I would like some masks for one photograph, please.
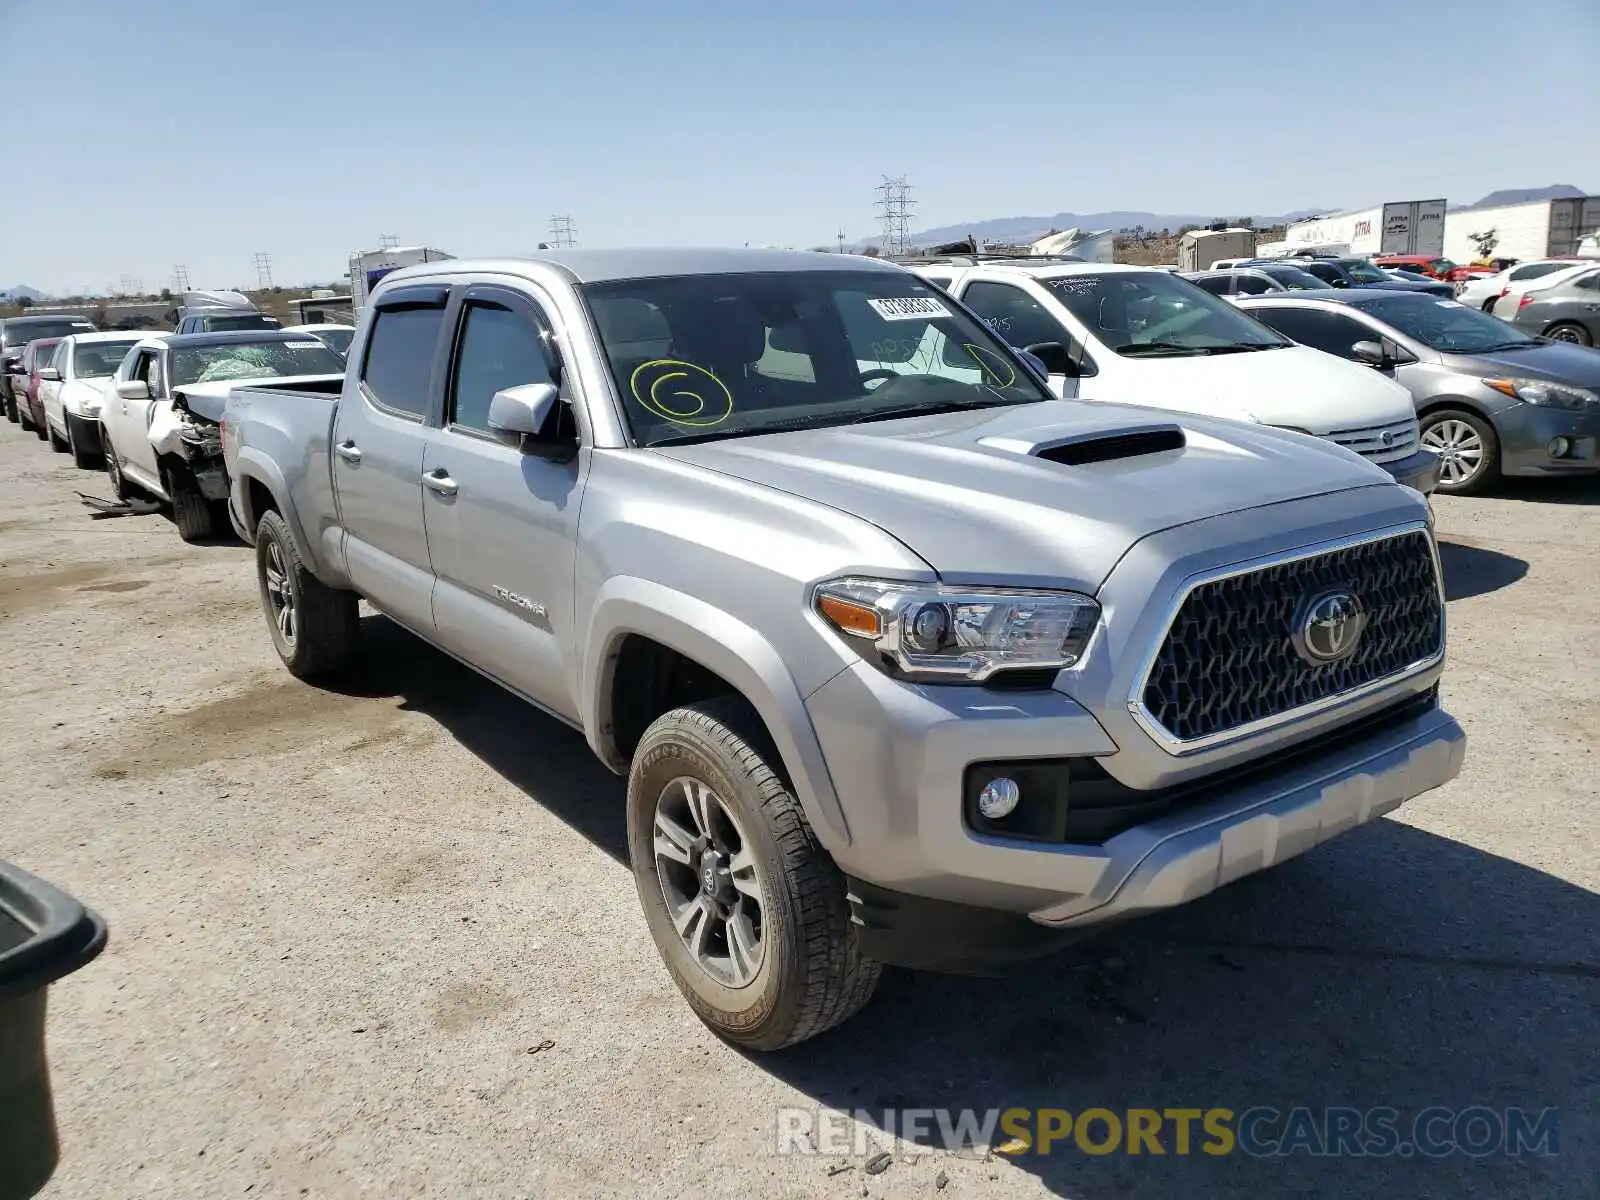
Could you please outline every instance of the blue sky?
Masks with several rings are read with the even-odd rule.
[[[809,0],[795,5],[707,0],[691,7],[608,0],[559,4],[509,0],[160,0],[0,0],[0,41],[7,63],[8,184],[0,204],[0,288],[22,282],[54,292],[131,277],[158,288],[182,262],[196,287],[254,283],[253,252],[270,251],[278,283],[330,280],[383,232],[464,255],[528,252],[545,236],[552,213],[571,213],[580,244],[814,244],[874,234],[874,189],[883,173],[908,175],[917,207],[913,229],[1007,215],[1124,209],[1235,215],[1442,195],[1466,203],[1495,188],[1567,183],[1600,190],[1600,5],[1594,0],[1428,3],[1417,0],[1134,0],[1124,3]]]

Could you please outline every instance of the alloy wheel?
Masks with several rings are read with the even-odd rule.
[[[270,611],[269,615],[286,649],[292,650],[298,630],[297,613],[294,593],[285,566],[281,549],[275,540],[268,543],[266,549],[265,588]]]
[[[1482,470],[1486,452],[1482,438],[1468,423],[1455,418],[1447,418],[1427,428],[1421,435],[1421,446],[1440,455],[1441,461],[1441,475],[1444,483],[1453,487],[1467,483]]]
[[[671,922],[697,965],[719,985],[736,989],[750,985],[759,971],[763,960],[766,901],[751,842],[731,808],[705,782],[685,776],[670,780],[656,799],[653,825],[656,872]]]

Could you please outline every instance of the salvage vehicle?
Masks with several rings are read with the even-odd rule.
[[[23,429],[33,431],[42,441],[48,436],[39,393],[42,382],[42,372],[52,357],[59,338],[39,338],[23,347],[18,366],[17,376],[13,383],[20,423]]]
[[[1585,347],[1600,345],[1600,263],[1593,263],[1591,269],[1574,273],[1549,286],[1526,292],[1519,297],[1515,311],[1506,318],[1524,331],[1553,340]]]
[[[341,371],[344,360],[316,338],[272,331],[207,334],[160,334],[143,338],[124,356],[108,387],[101,413],[103,459],[115,498],[127,499],[135,487],[171,505],[179,534],[186,541],[201,540],[226,527],[227,478],[223,467],[218,424],[228,389],[236,380],[312,376]]]
[[[1441,457],[1440,493],[1471,493],[1483,490],[1502,476],[1554,476],[1600,472],[1600,353],[1539,338],[1457,301],[1396,293],[1348,291],[1335,293],[1298,293],[1246,298],[1240,303],[1251,315],[1298,342],[1362,365],[1405,386],[1420,417],[1421,444]]]
[[[1381,377],[1300,347],[1179,275],[1135,266],[985,263],[913,268],[918,274],[950,291],[1013,347],[1031,352],[1045,360],[1053,390],[1061,397],[1180,410],[1289,428],[1326,438],[1378,464],[1400,482],[1429,494],[1438,480],[1438,456],[1419,448],[1417,422],[1408,393]],[[931,349],[900,339],[878,350],[884,357],[871,365],[887,367],[926,360]]]
[[[6,418],[16,424],[20,417],[14,385],[20,371],[22,350],[30,341],[45,338],[58,338],[77,333],[95,332],[96,326],[81,315],[66,313],[47,313],[0,320],[0,399],[4,404]]]
[[[1347,258],[1294,257],[1288,261],[1323,280],[1331,288],[1373,289],[1393,291],[1416,291],[1444,298],[1454,298],[1455,286],[1439,281],[1407,280],[1396,277],[1362,258]]]
[[[348,351],[354,337],[354,327],[348,324],[330,323],[316,323],[285,327],[284,332],[288,333],[309,335],[316,338],[343,357]]]
[[[46,432],[54,450],[71,453],[77,467],[93,470],[101,465],[100,415],[107,387],[125,355],[147,335],[110,332],[69,335],[58,343],[48,366],[41,371],[40,395]]]
[[[260,600],[273,647],[291,674],[307,679],[354,666],[358,599],[584,735],[602,762],[626,777],[629,859],[650,935],[687,1003],[721,1037],[763,1051],[798,1042],[846,1019],[869,999],[883,963],[972,970],[1042,952],[1110,922],[1185,902],[1381,815],[1457,774],[1466,742],[1437,697],[1445,652],[1445,602],[1427,502],[1373,464],[1323,440],[1261,425],[1054,398],[1041,370],[934,286],[889,263],[777,250],[567,250],[525,260],[431,262],[386,276],[363,313],[345,377],[232,390],[224,433],[234,523],[255,546]],[[882,360],[884,344],[934,345],[927,358]]]

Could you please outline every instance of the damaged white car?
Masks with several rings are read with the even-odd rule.
[[[136,489],[171,504],[179,534],[186,541],[202,540],[227,528],[228,480],[222,457],[219,426],[228,392],[237,382],[339,375],[345,362],[322,342],[302,334],[261,330],[232,333],[150,336],[128,351],[107,391],[101,414],[102,440],[107,471],[116,499],[128,499]]]

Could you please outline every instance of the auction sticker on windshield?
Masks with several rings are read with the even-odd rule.
[[[931,297],[896,297],[892,298],[869,298],[868,303],[883,320],[931,320],[949,316],[950,312],[941,302]]]
[[[320,349],[325,348],[324,342],[316,341],[299,341],[297,342],[288,342],[284,343],[285,347],[289,349]]]

